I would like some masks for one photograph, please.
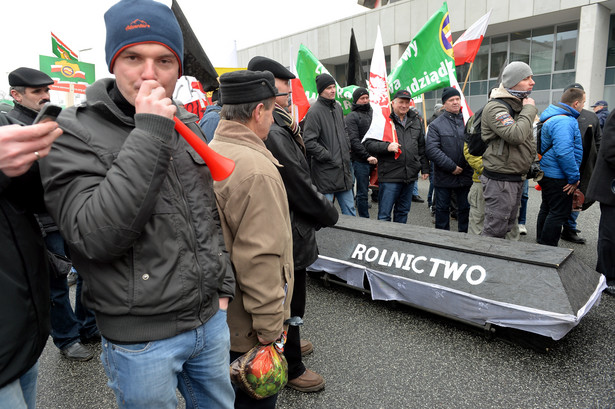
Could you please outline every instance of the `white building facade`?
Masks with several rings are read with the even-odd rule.
[[[497,85],[502,68],[509,61],[523,61],[531,65],[536,83],[532,95],[540,111],[559,99],[564,87],[575,82],[582,84],[587,93],[587,108],[596,101],[603,99],[615,105],[615,4],[615,0],[450,0],[448,4],[450,22],[454,40],[483,15],[492,10],[490,22],[483,43],[471,70],[469,64],[457,67],[458,80],[462,85],[469,71],[465,94],[472,109],[476,110],[486,102],[488,89]],[[238,51],[238,64],[244,67],[253,56],[260,55],[270,57],[282,63],[295,60],[299,46],[303,44],[310,49],[342,86],[346,85],[346,76],[351,30],[353,28],[365,71],[368,75],[378,25],[381,29],[388,69],[396,64],[411,40],[433,14],[442,6],[442,0],[399,0],[382,7],[319,27]],[[429,117],[435,103],[440,102],[441,90],[425,93],[426,111]]]

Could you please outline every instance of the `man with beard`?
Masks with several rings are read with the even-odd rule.
[[[526,63],[517,61],[507,65],[504,69],[500,86],[491,93],[491,99],[497,98],[504,102],[490,100],[484,108],[482,115],[482,139],[489,145],[482,156],[484,169],[480,179],[482,184],[485,201],[485,217],[482,235],[491,237],[504,238],[507,232],[512,230],[516,220],[521,200],[523,182],[530,167],[536,156],[536,148],[533,135],[533,122],[537,112],[534,100],[529,96],[535,83],[532,78],[533,74],[531,68]],[[509,114],[509,108],[505,105],[512,107],[513,115]]]
[[[324,195],[320,194],[312,183],[305,148],[299,127],[288,112],[289,96],[281,95],[276,98],[273,116],[274,120],[265,143],[268,149],[283,167],[278,168],[285,186],[289,205],[293,238],[293,259],[295,276],[293,294],[291,302],[291,317],[303,318],[306,304],[306,268],[318,258],[318,250],[314,232],[322,227],[331,226],[337,222],[339,215],[333,204]],[[299,326],[290,324],[284,353],[288,362],[289,373],[287,386],[302,392],[315,392],[325,388],[325,380],[320,374],[305,368],[301,356],[311,353],[314,348],[311,342],[300,338]],[[248,64],[248,70],[272,72],[275,78],[275,84],[280,93],[292,93],[288,81],[296,77],[278,62],[266,57],[256,56]]]

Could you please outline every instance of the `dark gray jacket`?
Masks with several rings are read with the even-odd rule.
[[[615,184],[615,117],[612,112],[605,123],[602,139],[596,162],[586,194],[586,199],[596,201],[606,205],[615,206],[615,193],[612,188]]]
[[[47,207],[69,245],[74,264],[84,279],[83,304],[95,312],[98,326],[103,336],[118,342],[141,342],[167,338],[198,327],[218,311],[218,297],[234,295],[234,280],[231,266],[224,244],[209,170],[204,161],[174,130],[174,122],[164,117],[148,114],[137,114],[133,118],[123,113],[109,96],[115,80],[101,79],[87,89],[87,104],[64,110],[57,121],[65,132],[54,144],[48,157],[40,162]],[[180,108],[176,116],[203,139],[196,116]]]
[[[371,156],[362,143],[361,143],[364,136],[370,127],[372,119],[372,109],[370,104],[358,105],[360,104],[352,104],[352,111],[345,117],[345,124],[351,147],[351,159],[354,161],[367,163],[367,159]]]
[[[350,143],[345,129],[342,108],[335,100],[329,100],[319,96],[317,100],[310,108],[305,118],[304,125],[304,140],[307,152],[311,159],[311,174],[313,183],[321,193],[331,193],[350,190],[353,186],[350,157]]]
[[[434,173],[433,178],[434,186],[444,188],[453,188],[473,185],[472,178],[473,170],[466,160],[463,153],[465,136],[464,132],[465,128],[462,113],[454,114],[446,111],[436,118],[429,126],[426,138],[426,153],[427,157],[434,165]],[[458,166],[463,169],[462,173],[455,175],[452,173]]]

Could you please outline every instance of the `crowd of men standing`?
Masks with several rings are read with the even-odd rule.
[[[316,350],[311,342],[301,339],[299,330],[306,308],[306,268],[319,257],[314,231],[336,224],[339,216],[333,203],[336,199],[343,214],[369,217],[368,187],[372,167],[378,166],[378,220],[407,223],[416,181],[433,177],[436,229],[450,229],[450,215],[454,203],[459,231],[512,239],[527,173],[538,152],[542,155],[542,203],[537,222],[537,242],[555,246],[579,199],[578,189],[585,192],[586,202],[599,201],[601,210],[597,270],[606,276],[609,294],[615,295],[615,117],[609,115],[600,134],[598,116],[583,108],[586,94],[578,83],[567,88],[560,101],[542,112],[541,142],[537,149],[534,133],[537,111],[530,94],[534,84],[530,67],[522,62],[509,63],[483,112],[482,137],[488,146],[480,158],[467,154],[460,94],[454,87],[442,90],[442,111],[426,130],[421,117],[411,106],[411,94],[403,89],[394,95],[390,118],[396,130],[396,141],[365,138],[373,116],[367,90],[359,87],[353,96],[352,113],[345,118],[335,98],[337,82],[327,73],[315,78],[319,95],[300,128],[288,110],[292,73],[278,62],[259,55],[250,61],[247,70],[221,75],[218,105],[199,126],[197,117],[171,99],[177,79],[183,74],[183,35],[175,17],[168,6],[153,0],[122,0],[106,11],[106,61],[113,78],[100,79],[86,90],[87,103],[64,110],[55,122],[32,123],[48,98],[49,76],[23,67],[10,74],[16,106],[8,115],[0,114],[0,221],[1,229],[0,278],[1,304],[0,327],[3,340],[0,355],[0,408],[35,408],[38,360],[51,330],[55,343],[67,359],[84,360],[93,357],[88,342],[101,342],[101,361],[120,408],[177,407],[177,388],[189,407],[275,408],[277,394],[259,400],[230,382],[229,363],[255,346],[287,339],[288,386],[302,392],[316,392],[325,388],[325,378],[304,366],[301,357]],[[209,164],[175,132],[182,124],[236,164],[228,178],[213,181]],[[62,275],[49,278],[50,262],[45,248],[70,257],[79,273],[77,311],[70,310],[66,280]],[[42,230],[39,221],[47,216],[51,220]],[[607,106],[602,100],[594,108]]]

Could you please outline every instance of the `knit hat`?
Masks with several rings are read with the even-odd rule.
[[[529,65],[523,62],[517,61],[512,62],[505,67],[502,74],[502,83],[505,88],[511,88],[517,85],[521,81],[526,78],[533,75],[533,73]]]
[[[182,76],[184,51],[183,36],[178,22],[172,10],[164,4],[153,0],[121,0],[109,9],[104,16],[106,27],[106,43],[105,48],[107,64],[110,72],[113,73],[113,66],[118,55],[125,49],[131,46],[146,43],[155,43],[163,45],[173,52],[179,63],[179,71],[178,76]]]
[[[367,89],[360,87],[359,86],[353,93],[353,103],[355,103],[356,104],[360,97],[361,97],[364,95],[369,95],[369,93]]]
[[[262,101],[280,95],[275,85],[275,79],[272,73],[268,71],[257,71],[241,70],[225,73],[220,78],[220,95],[223,104],[243,104],[253,102]]]
[[[442,97],[441,99],[443,104],[450,98],[455,96],[459,96],[460,98],[460,93],[456,88],[452,87],[447,87],[443,89]]]
[[[315,78],[317,89],[318,94],[320,94],[329,86],[336,83],[335,82],[334,78],[330,75],[325,73],[321,74],[320,74]]]

